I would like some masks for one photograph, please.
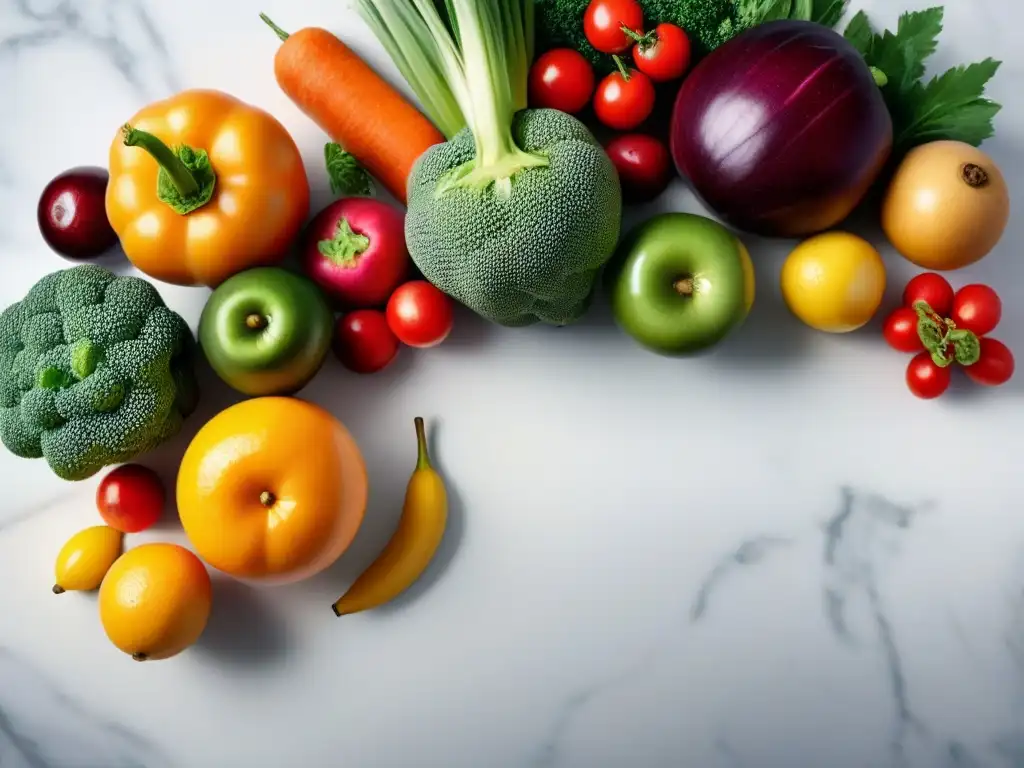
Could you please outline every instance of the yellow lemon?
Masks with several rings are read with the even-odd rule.
[[[58,554],[55,564],[55,581],[52,592],[60,594],[66,591],[91,591],[99,588],[105,575],[121,553],[123,533],[105,525],[99,525],[86,528],[73,535],[64,545]]]
[[[115,646],[138,661],[166,659],[176,655],[194,643],[204,631],[211,610],[212,586],[208,572],[196,555],[179,545],[168,543],[153,543],[139,546],[126,552],[111,567],[100,588],[99,607],[101,622],[108,637]]]
[[[784,300],[793,314],[810,327],[829,333],[843,333],[853,331],[865,325],[876,313],[882,301],[886,285],[886,272],[883,260],[877,250],[866,240],[846,232],[830,232],[810,238],[796,247],[784,262],[781,275],[781,287]]]

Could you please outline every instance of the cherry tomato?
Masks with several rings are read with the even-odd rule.
[[[1000,321],[1002,310],[1001,300],[994,290],[985,285],[971,284],[962,287],[956,294],[953,300],[951,319],[955,322],[958,328],[969,330],[979,336],[984,336],[996,328]]]
[[[536,60],[531,68],[529,82],[529,102],[532,107],[557,109],[572,114],[579,112],[588,104],[595,88],[595,78],[592,66],[578,51],[566,48],[548,50]]]
[[[924,346],[917,332],[918,315],[915,311],[907,307],[900,307],[895,310],[886,318],[883,330],[884,337],[890,347],[901,352],[918,352],[923,350]]]
[[[998,386],[1007,382],[1013,375],[1015,368],[1015,361],[1012,353],[1006,345],[995,339],[987,337],[980,338],[981,352],[979,359],[972,365],[964,367],[966,374],[976,383],[987,386]]]
[[[585,36],[594,48],[603,53],[614,54],[626,52],[635,40],[623,31],[623,25],[637,35],[643,35],[643,11],[637,0],[591,0],[584,13],[583,24]]]
[[[634,133],[619,135],[607,144],[606,151],[619,175],[624,199],[628,202],[646,202],[659,196],[669,184],[672,176],[672,166],[670,154],[664,143],[655,137],[644,134]]]
[[[343,316],[337,321],[333,343],[333,349],[337,357],[345,367],[357,373],[373,373],[381,370],[391,363],[399,351],[399,340],[391,330],[384,312],[372,309],[364,309],[351,312]]]
[[[689,66],[691,57],[691,47],[689,39],[683,29],[671,23],[663,23],[658,25],[650,36],[650,43],[646,39],[633,47],[633,59],[638,69],[657,82],[664,82],[681,78]]]
[[[906,374],[906,382],[911,392],[916,396],[923,399],[933,399],[942,395],[949,387],[951,376],[951,367],[939,367],[932,360],[928,352],[920,352],[909,363]]]
[[[953,306],[954,294],[952,287],[946,279],[937,273],[922,273],[910,280],[905,287],[903,295],[903,304],[911,308],[916,301],[925,301],[933,310],[937,314],[944,318],[949,316]]]
[[[124,533],[136,533],[151,527],[161,516],[165,498],[164,488],[159,477],[152,469],[136,464],[126,464],[113,469],[102,480],[97,488],[96,503],[101,517],[108,526]]]
[[[450,333],[453,323],[453,310],[450,298],[426,280],[414,280],[399,286],[393,293],[387,305],[386,312],[388,325],[400,341],[409,346],[423,348],[435,346],[443,341]]]
[[[644,74],[635,69],[625,69],[620,63],[620,71],[614,72],[605,77],[598,86],[594,100],[594,110],[599,120],[607,126],[620,131],[628,131],[634,129],[646,120],[653,110],[655,102],[655,89],[650,79]]]

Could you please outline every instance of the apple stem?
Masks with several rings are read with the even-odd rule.
[[[260,330],[266,327],[267,323],[265,318],[261,315],[257,313],[253,313],[248,315],[247,316],[245,321],[247,328],[254,330]]]
[[[673,287],[680,296],[691,296],[694,291],[694,281],[690,276],[685,278],[680,278],[673,283]]]

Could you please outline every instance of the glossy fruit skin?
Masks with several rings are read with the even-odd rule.
[[[40,196],[37,207],[37,221],[42,237],[49,247],[63,257],[77,260],[95,258],[114,247],[119,241],[107,218],[105,207],[105,198],[109,175],[105,169],[92,166],[82,166],[70,169],[56,176],[48,182]]]
[[[436,346],[446,339],[453,327],[454,317],[451,299],[430,283],[424,280],[416,280],[403,284],[393,294],[387,305],[386,314],[388,324],[395,336],[403,343],[410,347],[425,348]]]
[[[190,89],[144,107],[127,121],[134,128],[150,132],[170,147],[181,144],[207,151],[217,180],[211,201],[191,213],[181,215],[157,197],[158,164],[142,147],[125,145],[119,124],[109,149],[110,182],[106,194],[106,213],[128,259],[147,276],[172,284],[216,286],[243,269],[280,263],[286,256],[309,212],[310,186],[301,153],[285,127],[268,112],[217,90]]]
[[[302,389],[320,369],[330,348],[334,322],[332,313],[322,293],[310,279],[281,268],[260,267],[237,274],[220,285],[209,298],[200,317],[199,340],[205,356],[221,379],[238,391],[251,396],[290,394]]]
[[[633,49],[633,59],[637,68],[656,82],[668,82],[682,77],[689,67],[691,56],[691,46],[688,36],[680,27],[669,23],[660,23],[654,29],[655,43],[648,45],[636,44]]]
[[[1009,381],[1013,376],[1015,369],[1015,361],[1012,353],[1006,345],[995,339],[987,337],[980,338],[981,354],[979,360],[972,365],[964,367],[964,371],[974,382],[986,386],[999,386]]]
[[[935,141],[915,147],[902,160],[887,188],[882,206],[881,221],[885,235],[899,253],[911,262],[925,269],[945,271],[963,268],[984,258],[1002,238],[1010,218],[1010,196],[1007,183],[996,163],[983,151],[966,143],[954,141]]]
[[[351,371],[362,374],[375,373],[387,367],[397,355],[401,343],[391,330],[384,312],[373,309],[363,309],[349,313],[338,319],[335,330],[333,349],[340,362]]]
[[[649,202],[662,194],[670,182],[673,175],[673,170],[668,149],[662,141],[650,135],[637,133],[619,135],[606,145],[606,150],[619,175],[624,201],[628,203],[636,203]]]
[[[105,575],[121,553],[123,536],[121,532],[105,525],[87,527],[73,535],[62,547],[55,561],[55,580],[53,590],[54,594],[60,594],[66,591],[91,591],[99,588]]]
[[[754,271],[746,248],[728,229],[709,218],[686,213],[669,213],[656,216],[634,228],[623,241],[606,270],[605,278],[613,314],[619,326],[644,348],[666,356],[690,355],[710,348],[725,338],[745,320],[754,301],[755,285]],[[691,285],[679,285],[681,279],[691,280]]]
[[[416,424],[419,447],[417,464],[407,485],[401,517],[393,535],[379,555],[333,605],[335,614],[341,616],[371,609],[392,600],[417,581],[430,564],[444,536],[448,513],[447,493],[443,479],[431,465],[427,451],[423,420],[417,417]]]
[[[622,31],[622,25],[637,33],[643,33],[643,11],[637,0],[591,0],[584,13],[583,24],[585,36],[594,48],[603,53],[612,54],[621,53],[629,49],[634,41]]]
[[[595,89],[595,75],[590,62],[577,51],[569,48],[548,50],[536,59],[530,71],[528,88],[529,92],[528,103],[533,108],[552,108],[571,114],[575,114],[583,110],[589,103]]]
[[[933,399],[942,395],[948,388],[950,383],[952,366],[942,367],[936,365],[928,352],[921,352],[911,359],[908,365],[906,376],[907,386],[916,397],[923,399]]]
[[[138,661],[161,660],[176,656],[197,641],[204,631],[210,614],[212,599],[212,586],[209,574],[201,561],[189,550],[173,543],[147,543],[129,550],[114,562],[100,586],[99,603],[100,619],[109,640],[119,649]]]
[[[782,267],[781,282],[783,298],[794,315],[807,325],[820,331],[832,333],[846,333],[859,329],[869,322],[881,304],[886,286],[886,271],[881,254],[866,240],[846,232],[834,231],[810,238],[799,244],[786,259]]]
[[[713,51],[691,70],[678,92],[671,123],[670,149],[680,175],[688,180],[703,202],[735,228],[766,236],[799,237],[829,230],[846,218],[863,199],[888,160],[893,143],[893,122],[879,89],[858,50],[835,31],[813,22],[773,21],[749,29]]]
[[[911,279],[907,284],[902,295],[903,304],[907,307],[913,307],[914,303],[920,300],[926,302],[935,313],[943,317],[948,317],[952,311],[954,299],[954,292],[952,287],[946,279],[937,273],[922,273]]]
[[[336,200],[321,211],[310,223],[304,232],[301,247],[303,270],[326,294],[346,308],[363,308],[384,306],[392,292],[409,274],[411,262],[405,243],[404,214],[393,206],[374,198],[350,197]],[[358,238],[367,238],[366,249],[346,257],[325,255],[319,246],[323,242],[328,250],[343,221]]]
[[[104,476],[97,489],[96,502],[99,513],[108,526],[124,533],[138,533],[150,527],[160,519],[165,501],[165,492],[160,478],[153,470],[138,464],[125,464],[114,469]]]
[[[607,126],[619,131],[631,131],[640,125],[650,116],[655,104],[656,93],[652,82],[645,74],[634,69],[628,69],[628,80],[618,71],[609,74],[598,84],[594,99],[594,108],[597,118]]]
[[[891,348],[897,351],[910,353],[925,350],[917,330],[918,316],[914,310],[908,307],[898,307],[886,319],[883,330],[884,338]]]
[[[980,336],[985,336],[996,328],[1001,320],[1002,304],[998,294],[988,286],[980,284],[971,284],[961,287],[954,296],[951,317],[958,328],[969,330]]]
[[[184,454],[177,477],[177,502],[182,525],[194,549],[209,565],[234,577],[276,583],[295,582],[309,577],[332,565],[350,545],[362,523],[369,491],[365,461],[352,435],[331,413],[311,403],[288,397],[265,397],[246,400],[220,412],[200,429]]]

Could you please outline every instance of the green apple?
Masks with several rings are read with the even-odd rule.
[[[333,314],[318,287],[308,278],[278,267],[259,267],[236,274],[217,287],[204,307],[199,324],[199,342],[213,370],[231,387],[249,396],[281,395],[295,393],[309,382],[322,365],[329,350],[333,328]]]
[[[709,218],[689,213],[667,213],[656,216],[637,226],[623,240],[606,270],[606,278],[613,314],[620,327],[644,347],[663,355],[686,355],[704,350],[718,343],[745,320],[753,303],[755,283],[753,267],[747,249],[729,229]]]

